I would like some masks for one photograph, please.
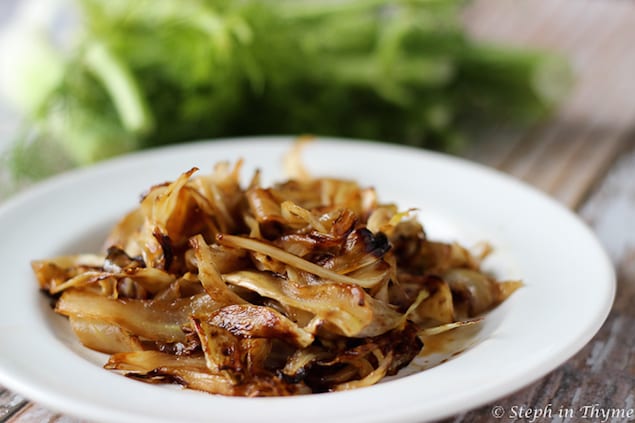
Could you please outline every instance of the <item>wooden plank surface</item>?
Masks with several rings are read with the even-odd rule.
[[[503,414],[499,421],[513,421],[521,407],[542,410],[552,409],[551,415],[535,421],[540,422],[550,422],[603,421],[601,417],[584,419],[582,407],[595,406],[597,410],[635,410],[635,306],[635,205],[635,138],[631,138],[620,158],[612,167],[608,175],[581,208],[580,214],[591,226],[609,253],[616,267],[618,278],[616,301],[607,320],[598,333],[581,351],[563,365],[541,380],[518,392],[472,411],[444,420],[444,423],[489,422],[493,420],[493,413],[504,410]],[[559,416],[560,409],[574,411],[573,417],[566,418]],[[612,418],[605,421],[618,422],[635,421],[627,418]]]
[[[573,209],[579,207],[591,188],[603,175],[619,153],[635,122],[635,46],[635,2],[585,0],[483,0],[473,2],[464,12],[464,21],[471,34],[478,39],[518,46],[546,49],[567,57],[572,66],[575,82],[568,97],[552,121],[525,133],[504,132],[489,134],[487,139],[473,146],[466,156],[504,171],[539,187]]]
[[[1,387],[0,388],[0,421],[7,420],[21,409],[27,404],[27,400],[17,394],[11,392]]]
[[[513,1],[488,0],[476,2],[466,11],[466,20],[475,35],[488,40],[504,40],[520,45],[550,48],[568,56],[575,66],[577,82],[570,97],[554,120],[525,134],[500,133],[474,147],[467,156],[511,174],[532,184],[574,209],[588,222],[608,250],[617,270],[618,278],[617,299],[607,320],[597,335],[579,353],[545,378],[518,392],[472,411],[447,419],[445,423],[531,420],[532,417],[518,418],[521,409],[542,410],[547,415],[535,421],[544,422],[607,421],[618,422],[635,420],[635,261],[635,138],[633,134],[635,119],[635,56],[632,43],[635,39],[635,4],[631,2],[549,0]],[[615,417],[605,418],[598,412],[617,412]]]

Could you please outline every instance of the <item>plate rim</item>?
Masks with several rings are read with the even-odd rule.
[[[524,381],[508,384],[504,387],[498,384],[484,388],[486,398],[465,399],[459,407],[443,412],[437,412],[432,418],[444,418],[490,402],[509,394],[539,379],[565,362],[591,340],[605,321],[611,309],[615,297],[616,279],[614,267],[594,232],[574,213],[538,190],[508,175],[483,165],[460,158],[436,152],[374,141],[326,137],[316,137],[317,143],[337,143],[340,147],[344,144],[358,148],[375,148],[418,155],[427,159],[448,163],[475,171],[505,182],[527,193],[565,214],[588,238],[594,242],[599,252],[598,261],[607,271],[607,288],[602,308],[603,312],[598,315],[584,335],[579,337],[576,343],[572,343],[562,350],[560,357],[554,358],[539,371],[535,369],[526,369]],[[226,138],[195,141],[145,150],[113,158],[85,168],[75,169],[53,177],[24,190],[0,204],[0,227],[5,215],[35,200],[44,193],[71,185],[84,176],[100,172],[107,173],[128,163],[167,155],[174,151],[185,151],[201,147],[221,150],[223,143],[274,143],[289,146],[296,137],[290,136],[256,136],[254,137]],[[46,389],[35,388],[27,382],[15,379],[15,374],[11,378],[11,371],[7,372],[0,359],[0,381],[9,388],[54,409],[60,409],[58,399],[46,394]],[[66,401],[60,411],[73,415],[93,417],[94,405],[79,404]],[[416,407],[411,411],[399,415],[409,420],[420,419],[421,415],[417,414],[420,407]],[[118,410],[110,410],[111,416],[118,420],[129,417],[127,413],[120,414]]]

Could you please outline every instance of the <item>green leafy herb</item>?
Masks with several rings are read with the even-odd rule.
[[[459,23],[460,1],[412,0],[77,0],[83,15],[83,30],[72,53],[64,58],[64,70],[57,84],[44,95],[34,96],[43,99],[30,115],[31,125],[48,146],[55,145],[71,163],[84,164],[132,150],[181,141],[248,134],[292,134],[307,133],[382,140],[450,150],[464,139],[463,122],[507,120],[530,122],[545,116],[562,96],[569,77],[566,64],[557,57],[541,52],[520,51],[479,44],[467,38]],[[33,177],[46,172],[22,165],[24,146],[15,148],[14,163],[17,174],[28,168]],[[48,166],[40,160],[36,168]]]

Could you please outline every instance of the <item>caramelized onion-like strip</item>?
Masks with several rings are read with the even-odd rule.
[[[297,286],[273,275],[261,272],[242,271],[224,275],[225,280],[232,284],[255,291],[262,296],[274,299],[280,302],[312,313],[322,320],[335,326],[343,335],[351,337],[360,337],[375,336],[384,333],[398,325],[401,319],[401,315],[383,302],[376,300],[359,287],[347,284],[325,283],[317,285]]]
[[[111,354],[120,352],[139,351],[144,349],[138,338],[132,335],[114,323],[109,323],[95,319],[70,316],[71,328],[82,344],[87,347],[104,353]]]
[[[173,276],[159,269],[149,268],[136,268],[120,273],[114,273],[99,271],[87,271],[76,276],[64,282],[51,287],[48,291],[52,294],[57,294],[69,288],[78,288],[111,278],[117,281],[125,279],[129,279],[139,284],[145,290],[152,294],[155,294],[167,288],[175,279]]]
[[[209,323],[224,329],[237,336],[255,338],[273,338],[285,340],[295,345],[300,348],[304,348],[308,346],[313,342],[314,338],[313,334],[303,329],[281,313],[270,307],[243,304],[241,305],[232,305],[221,308],[212,314],[208,319]]]
[[[193,168],[182,174],[177,180],[165,186],[155,186],[142,201],[140,207],[145,218],[138,240],[138,246],[146,266],[162,269],[169,265],[168,261],[171,253],[161,241],[169,239],[175,242],[177,235],[176,230],[184,225],[183,219],[187,215],[186,206],[188,202],[184,188],[192,174],[199,169]]]
[[[289,222],[295,221],[300,224],[304,223],[309,225],[319,232],[324,233],[328,232],[324,225],[310,211],[288,200],[282,202],[280,206],[283,217]]]
[[[182,328],[190,325],[190,316],[210,314],[219,308],[219,304],[214,301],[206,294],[200,294],[190,298],[184,298],[171,301],[123,299],[110,299],[88,291],[70,290],[64,292],[56,304],[56,312],[71,317],[87,318],[119,325],[132,334],[144,339],[165,342],[186,342],[186,335]]]
[[[348,390],[368,386],[375,384],[385,376],[390,365],[393,359],[393,354],[391,350],[386,356],[380,359],[380,363],[378,367],[373,371],[363,378],[359,380],[354,380],[336,385],[333,389],[337,391]]]
[[[108,248],[112,246],[116,246],[126,251],[129,255],[133,256],[142,255],[141,245],[137,242],[137,238],[145,220],[145,216],[141,208],[138,207],[127,213],[116,225],[111,231],[104,243],[104,249]]]
[[[93,271],[99,272],[104,260],[104,256],[93,254],[80,254],[72,256],[60,256],[45,260],[32,260],[31,267],[38,281],[40,288],[49,292],[73,277],[83,274],[84,272]]]
[[[204,354],[207,368],[213,373],[222,375],[233,382],[238,382],[237,377],[243,369],[241,357],[240,339],[224,328],[213,325],[195,318],[193,318],[193,326],[201,342],[201,346]]]
[[[374,290],[381,286],[390,279],[392,271],[391,266],[383,260],[378,260],[357,269],[347,275],[358,280],[363,280]]]
[[[308,367],[318,360],[327,359],[332,357],[332,353],[318,346],[312,346],[310,347],[296,350],[296,352],[288,358],[282,371],[283,374],[291,378],[296,378],[304,376]]]
[[[479,323],[484,319],[480,318],[476,318],[474,319],[454,322],[441,325],[429,328],[423,329],[419,332],[419,336],[428,336],[437,335],[457,328],[462,327],[473,325]]]
[[[251,211],[257,222],[261,224],[276,225],[282,225],[287,223],[284,217],[282,216],[280,204],[274,196],[271,189],[265,189],[257,187],[249,190],[245,194]]]
[[[205,242],[202,236],[198,235],[190,239],[190,245],[194,248],[199,272],[199,278],[204,288],[211,298],[220,303],[225,305],[230,304],[240,304],[246,302],[243,299],[229,289],[226,284],[221,275],[214,265],[214,258],[210,247]]]
[[[195,356],[178,356],[157,351],[139,351],[113,354],[103,368],[121,371],[127,375],[151,382],[155,381],[162,382],[176,382],[189,388],[218,394],[235,395],[234,381],[221,374],[212,374],[206,366],[205,358],[201,355]]]
[[[197,355],[177,356],[170,354],[157,351],[149,351],[142,351],[113,354],[105,365],[106,368],[137,373],[147,373],[155,369],[161,368],[169,364],[170,367],[187,368],[203,370],[206,369],[205,359],[203,355]]]
[[[87,271],[77,275],[63,282],[51,287],[48,291],[52,294],[57,294],[69,288],[75,287],[76,288],[81,287],[100,281],[113,277],[111,276],[113,275],[107,272],[95,271]]]
[[[279,248],[265,242],[245,237],[222,234],[217,237],[217,242],[223,245],[238,248],[242,248],[269,256],[281,262],[299,269],[316,275],[329,281],[356,285],[366,288],[373,287],[366,281],[357,279],[342,275],[299,257],[289,253]]]
[[[190,356],[177,356],[156,351],[139,351],[141,352],[120,353],[112,355],[104,367],[108,369],[121,371],[126,375],[150,382],[169,382],[178,383],[188,388],[218,394],[233,396],[276,396],[293,395],[311,393],[305,385],[289,383],[275,376],[265,375],[259,375],[239,384],[223,375],[210,372],[202,355]]]
[[[522,281],[515,280],[506,281],[498,282],[497,285],[498,290],[497,301],[499,303],[504,301],[518,289],[524,286]]]
[[[300,181],[310,181],[311,178],[310,174],[305,167],[301,158],[303,150],[314,138],[311,136],[303,136],[298,138],[292,147],[284,157],[283,166],[285,172],[288,178]]]
[[[53,265],[63,269],[75,268],[82,267],[86,268],[95,267],[99,267],[103,264],[105,257],[104,255],[94,254],[79,254],[77,255],[70,255],[60,256],[44,260],[34,260],[31,264],[35,273],[37,275],[41,267],[49,265]]]
[[[346,239],[343,251],[338,255],[324,264],[325,267],[339,274],[348,274],[356,270],[373,264],[381,260],[390,249],[390,245],[385,235],[381,232],[374,234],[365,228],[356,230],[350,234]],[[375,286],[371,284],[369,287]]]
[[[450,323],[455,320],[452,295],[449,285],[441,279],[432,277],[426,280],[426,288],[431,292],[430,296],[417,307],[416,312],[417,316],[421,319],[429,319],[443,323]]]
[[[485,275],[479,272],[469,269],[458,268],[460,269],[452,269],[444,273],[443,277],[453,291],[458,293],[464,297],[468,303],[470,316],[474,316],[482,313],[493,307],[498,302],[498,289],[495,283]]]

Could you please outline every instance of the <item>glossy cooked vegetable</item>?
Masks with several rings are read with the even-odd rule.
[[[116,224],[106,242],[106,254],[87,254],[34,261],[32,265],[41,289],[56,299],[55,311],[67,317],[82,345],[111,355],[105,367],[146,382],[176,384],[216,394],[251,396],[286,395],[351,389],[373,384],[404,367],[424,348],[421,337],[479,321],[472,318],[496,306],[517,288],[521,282],[497,282],[480,270],[480,258],[459,245],[430,241],[411,211],[399,212],[395,205],[380,203],[374,189],[360,187],[357,182],[332,178],[311,178],[298,162],[299,144],[288,158],[291,180],[263,188],[257,172],[245,188],[239,182],[240,164],[217,163],[212,174],[195,176],[196,168],[184,173],[173,182],[153,186],[135,209]]]

